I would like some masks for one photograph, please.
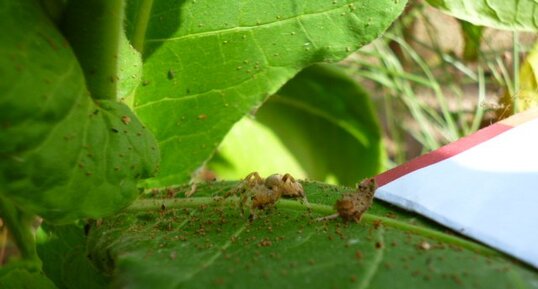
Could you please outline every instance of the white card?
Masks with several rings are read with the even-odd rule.
[[[502,124],[495,124],[472,135],[412,161],[376,177],[379,186],[375,196],[380,199],[425,216],[456,231],[515,257],[538,268],[538,118],[513,127]]]

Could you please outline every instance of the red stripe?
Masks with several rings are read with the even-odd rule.
[[[454,156],[477,145],[486,141],[512,128],[513,127],[505,124],[497,123],[480,130],[475,133],[444,146],[434,151],[418,157],[410,161],[378,175],[375,178],[376,182],[379,187],[384,185],[398,178],[417,170]]]

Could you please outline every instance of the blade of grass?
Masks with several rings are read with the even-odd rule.
[[[520,51],[519,32],[515,31],[512,33],[513,39],[513,52],[512,50],[513,58],[513,76],[514,94],[512,94],[512,109],[513,107],[512,113],[516,114],[519,110],[518,105],[518,101],[519,97],[517,97],[520,91],[519,70],[520,72]]]
[[[413,117],[417,122],[421,128],[422,135],[421,142],[430,148],[436,148],[440,146],[437,140],[433,137],[434,133],[431,129],[426,116],[418,99],[411,88],[408,82],[402,80],[394,77],[390,77],[398,88],[397,90],[402,100],[408,107]],[[378,43],[373,43],[378,52],[386,52],[381,59],[386,68],[391,69],[393,67],[398,70],[404,70],[396,57],[382,48]]]
[[[400,44],[403,49],[408,53],[415,62],[422,70],[426,76],[431,82],[433,86],[433,91],[439,104],[442,114],[446,123],[446,127],[448,131],[449,135],[449,141],[455,141],[458,137],[458,130],[452,115],[451,114],[448,107],[447,99],[444,95],[439,84],[436,80],[432,72],[422,57],[404,41],[401,38],[394,35],[387,34],[386,37]]]
[[[474,115],[472,124],[469,133],[478,130],[480,127],[481,122],[483,118],[484,112],[484,105],[483,105],[485,98],[486,91],[485,84],[485,80],[483,68],[480,65],[478,68],[478,104]]]

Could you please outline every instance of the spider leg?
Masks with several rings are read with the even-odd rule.
[[[311,206],[306,196],[306,193],[301,200],[301,203],[305,205],[306,207],[311,208]]]
[[[191,186],[190,190],[186,191],[184,194],[186,198],[191,197],[197,190],[197,184],[193,182],[191,185]]]
[[[237,195],[241,198],[243,194],[253,188],[256,184],[263,183],[263,179],[261,178],[257,172],[253,172],[249,174],[248,174],[239,184],[225,194],[225,198],[229,197],[233,195]]]
[[[241,183],[237,185],[236,186],[229,190],[224,194],[224,198],[228,198],[228,197],[237,195],[239,191],[243,189],[244,185]]]
[[[325,221],[334,219],[338,218],[339,214],[337,213],[323,217],[317,218],[316,221]]]
[[[300,187],[302,191],[300,194],[301,198],[301,203],[305,205],[310,208],[310,205],[307,198],[305,192],[304,194],[304,189],[301,188],[303,187],[299,185],[301,184],[298,184]],[[292,176],[288,173],[287,173],[282,177],[282,181],[286,183],[289,181],[292,183],[296,183],[296,181],[293,176]]]
[[[245,205],[248,201],[248,194],[250,185],[244,181],[243,181],[233,188],[231,189],[224,195],[224,199],[228,198],[232,196],[236,196],[237,197],[239,201],[239,205],[241,213],[241,216],[244,216],[245,212],[244,213],[245,209],[244,210]]]
[[[253,222],[257,217],[256,212],[256,208],[250,207],[249,216],[249,222]]]
[[[239,208],[241,211],[241,216],[244,216],[245,214],[245,205],[247,201],[246,198],[247,197],[243,195],[239,197]]]
[[[295,180],[293,176],[292,176],[288,173],[287,173],[282,177],[282,181],[285,182],[287,182],[289,179],[291,182],[295,182]]]
[[[253,172],[249,174],[244,178],[244,181],[248,183],[249,186],[252,186],[258,184],[263,184],[264,180],[260,176],[258,172]]]

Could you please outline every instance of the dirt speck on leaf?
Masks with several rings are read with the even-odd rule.
[[[375,243],[375,248],[378,249],[382,249],[384,245],[383,243],[378,241],[378,242]]]
[[[357,250],[356,252],[355,250],[355,257],[356,259],[361,260],[363,259],[363,255],[361,251]]]
[[[167,74],[168,79],[170,80],[174,79],[175,75],[174,71],[171,69],[170,69]]]
[[[376,220],[372,223],[375,230],[376,228],[376,230],[383,225],[383,222],[380,220]]]
[[[432,248],[431,244],[426,241],[422,241],[418,246],[419,249],[426,251],[430,250]]]
[[[121,119],[124,124],[127,125],[131,122],[131,118],[128,116],[122,116]]]
[[[258,243],[258,246],[261,247],[267,247],[272,246],[272,242],[271,241],[267,239],[264,239]]]
[[[213,284],[219,286],[223,285],[224,283],[224,279],[222,278],[217,278],[213,280]]]

